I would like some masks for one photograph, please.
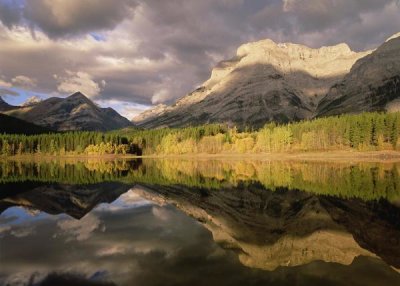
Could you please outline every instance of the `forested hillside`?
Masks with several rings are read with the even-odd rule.
[[[25,121],[17,118],[0,113],[0,133],[17,134],[25,134],[29,135],[32,134],[49,133],[50,129],[45,128]]]
[[[357,115],[346,115],[323,118],[284,125],[268,124],[258,130],[248,130],[238,131],[236,127],[229,127],[225,125],[207,125],[195,127],[168,129],[170,128],[151,130],[127,129],[105,133],[95,132],[75,132],[27,136],[23,135],[0,135],[0,154],[5,156],[24,154],[74,155],[79,154],[95,155],[112,154],[132,154],[141,155],[160,154],[243,153],[284,152],[323,151],[338,150],[356,150],[360,151],[381,150],[400,150],[400,113],[365,113]]]

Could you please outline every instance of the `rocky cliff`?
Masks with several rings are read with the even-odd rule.
[[[318,102],[326,95],[332,86],[339,83],[357,60],[368,55],[370,51],[355,53],[345,44],[314,49],[301,45],[289,43],[276,43],[270,40],[263,40],[240,46],[235,57],[229,60],[219,63],[213,70],[210,78],[194,91],[180,99],[172,106],[160,105],[135,117],[133,121],[142,127],[179,126],[193,125],[216,122],[231,122],[241,125],[261,125],[269,121],[286,122],[313,117]]]
[[[317,115],[320,116],[334,115],[344,113],[357,113],[365,111],[400,111],[400,32],[390,38],[374,52],[358,60],[352,67],[350,72],[346,75],[342,81],[332,86],[328,93],[321,101],[318,106]]]

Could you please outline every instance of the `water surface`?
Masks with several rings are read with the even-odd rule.
[[[400,285],[400,163],[359,163],[355,164],[333,163],[197,160],[98,160],[22,161],[0,161],[0,285],[261,285]]]

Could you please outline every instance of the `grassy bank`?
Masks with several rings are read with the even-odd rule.
[[[25,160],[30,161],[69,160],[107,160],[140,159],[184,159],[207,160],[213,159],[230,160],[244,160],[267,161],[289,161],[293,160],[308,161],[322,161],[354,162],[400,162],[400,151],[391,150],[375,151],[366,151],[342,150],[341,151],[299,152],[285,152],[267,153],[263,152],[257,153],[226,153],[210,154],[204,153],[182,154],[167,154],[139,155],[128,154],[124,155],[120,154],[110,154],[98,155],[94,154],[90,155],[86,154],[65,155],[35,154],[25,154],[10,156],[0,156],[0,159]]]

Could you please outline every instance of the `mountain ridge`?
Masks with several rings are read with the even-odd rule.
[[[365,111],[400,111],[400,33],[394,35],[387,40],[371,54],[365,57],[360,59],[355,63],[350,71],[341,82],[333,86],[327,94],[321,101],[317,109],[317,116],[323,116],[336,115],[344,113],[359,113]]]
[[[12,107],[3,106],[0,111],[7,115],[15,117],[41,126],[59,131],[71,131],[75,130],[98,131],[105,131],[127,127],[133,125],[130,121],[119,114],[113,108],[101,108],[94,103],[81,92],[77,92],[65,98],[52,97],[31,105]]]
[[[171,105],[159,105],[136,116],[131,120],[137,125],[144,128],[179,127],[209,123],[232,123],[239,125],[261,126],[268,122],[274,121],[281,123],[313,118],[317,116],[321,116],[320,111],[323,107],[320,102],[328,101],[327,96],[331,91],[333,87],[340,85],[363,58],[369,64],[368,59],[376,57],[376,53],[380,53],[380,48],[359,52],[352,51],[348,45],[343,43],[332,46],[326,46],[315,49],[299,44],[285,43],[276,43],[268,39],[241,45],[233,58],[218,63],[211,72],[211,77],[199,87]],[[388,39],[382,46],[387,45],[399,36],[397,34]],[[395,73],[400,74],[400,69],[395,68]],[[364,111],[374,111],[366,107]],[[394,97],[400,97],[397,93]]]

